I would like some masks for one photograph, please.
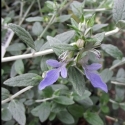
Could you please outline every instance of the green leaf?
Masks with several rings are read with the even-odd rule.
[[[120,68],[117,73],[116,77],[118,78],[122,77],[120,78],[124,78],[125,76],[125,70],[122,68]]]
[[[10,23],[9,25],[8,25],[10,29],[12,29],[14,33],[16,33],[21,40],[35,50],[35,47],[34,42],[30,34],[28,33],[30,32],[28,32],[23,28],[15,24]]]
[[[66,124],[73,124],[75,122],[73,116],[67,111],[62,111],[58,113],[57,116],[60,121]]]
[[[87,25],[90,27],[92,27],[94,25],[95,19],[95,15],[94,13],[88,21]]]
[[[120,105],[120,109],[121,107],[125,112],[125,102],[124,105]]]
[[[2,91],[1,95],[2,93],[1,97],[2,95],[2,100],[3,100],[9,97],[10,96],[10,92],[6,89],[2,87]]]
[[[83,13],[82,8],[83,10],[83,3],[81,3],[77,1],[73,1],[70,5],[71,9],[75,15],[81,16]]]
[[[74,88],[78,95],[79,94],[80,96],[84,96],[85,88],[85,83],[84,76],[79,72],[81,71],[79,71],[75,68],[74,67],[70,67],[68,70],[69,74],[68,72],[69,76],[69,80],[73,85]]]
[[[27,22],[34,22],[39,21],[39,22],[43,21],[43,18],[38,16],[34,17],[29,17],[25,19]]]
[[[115,25],[121,29],[125,29],[125,20],[119,20],[117,24]]]
[[[122,52],[115,46],[110,44],[102,44],[101,47],[104,51],[113,57],[117,59],[121,59],[123,56]]]
[[[75,105],[68,106],[68,110],[73,116],[78,117],[78,118],[82,116],[84,111],[83,107],[77,104],[73,104]]]
[[[88,97],[82,100],[79,100],[75,99],[75,101],[76,101],[80,104],[86,107],[89,107],[93,105],[93,104],[92,100]]]
[[[43,102],[43,103],[32,110],[31,112],[34,116],[38,116],[41,122],[43,122],[47,120],[50,114],[51,108],[50,107],[50,103],[48,102]]]
[[[93,31],[97,31],[109,25],[107,24],[95,24],[92,28]]]
[[[47,36],[47,41],[48,39],[49,43],[53,50],[56,54],[57,55],[59,56],[61,54],[65,51],[69,50],[73,51],[76,50],[76,47],[70,45],[65,43],[61,43],[61,41],[57,39],[50,36]]]
[[[113,14],[113,18],[116,22],[116,23],[120,20],[125,20],[125,0],[119,0],[121,1],[117,0],[114,0]]]
[[[105,105],[101,106],[101,108],[102,112],[107,113],[110,111],[108,106]]]
[[[23,103],[20,102],[16,100],[12,100],[9,104],[9,107],[8,107],[14,119],[21,125],[25,125],[26,121],[25,110]]]
[[[116,101],[120,102],[124,100],[125,88],[121,86],[115,86],[116,95],[115,96]]]
[[[77,94],[73,95],[75,101],[76,100],[82,100],[88,98],[91,94],[91,92],[87,90],[86,89],[83,95],[84,96],[75,95]]]
[[[4,121],[8,121],[12,119],[12,116],[9,110],[7,109],[2,109],[2,120]]]
[[[15,44],[11,44],[9,47],[8,46],[6,50],[9,51],[19,51],[27,49],[26,48],[26,46],[22,43],[13,43]]]
[[[33,34],[37,36],[38,36],[42,33],[43,29],[42,25],[40,24],[42,23],[36,22],[33,24],[32,30]]]
[[[51,108],[52,106],[51,111],[57,114],[58,113],[61,111],[64,111],[66,109],[66,105],[59,104],[53,101],[52,104]]]
[[[36,39],[35,44],[36,51],[40,51],[40,49],[44,44],[44,40],[42,39],[38,40],[37,41]]]
[[[36,74],[32,73],[25,73],[27,74],[23,74],[9,79],[5,81],[4,82],[3,84],[10,86],[19,86],[17,87],[24,86],[34,86],[39,84],[40,80],[41,78],[42,80],[42,77]]]
[[[66,105],[70,105],[74,103],[74,101],[72,99],[65,96],[60,96],[53,99],[53,100],[58,103],[61,104]]]
[[[124,84],[125,78],[125,70],[122,68],[120,68],[117,73],[116,77],[116,81],[123,82]]]
[[[17,75],[17,72],[15,70],[15,62],[14,62],[11,67],[10,76],[11,78]]]
[[[55,113],[51,112],[49,118],[50,121],[53,121],[55,119],[56,115]]]
[[[116,110],[119,108],[119,104],[117,103],[113,103],[112,106],[113,109]]]
[[[109,95],[105,93],[104,92],[100,98],[100,101],[102,105],[106,105],[109,101]]]
[[[94,45],[95,46],[100,45],[105,36],[105,33],[103,32],[101,33],[99,33],[93,36],[93,37],[96,42]]]
[[[78,24],[72,17],[71,20],[72,26],[73,26],[77,28],[78,28]]]
[[[104,125],[103,121],[101,119],[97,113],[86,112],[85,114],[84,112],[84,117],[87,121],[89,123],[92,125]]]
[[[58,18],[59,22],[61,22],[61,23],[66,21],[70,19],[71,15],[62,15],[58,17],[59,19]]]
[[[60,40],[60,42],[65,43],[69,43],[70,40],[74,37],[75,33],[75,31],[73,30],[69,30],[71,31],[67,31],[62,33],[55,36],[56,39]]]
[[[24,65],[22,60],[20,59],[15,61],[15,66],[14,64],[15,68],[15,71],[19,74],[23,74],[24,72]]]
[[[111,79],[113,75],[113,71],[112,71],[108,69],[104,69],[101,73],[101,75],[100,73],[102,79],[106,84],[110,79],[111,81]]]

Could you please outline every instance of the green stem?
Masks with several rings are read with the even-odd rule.
[[[41,6],[40,1],[38,0],[37,0],[39,9],[40,14],[42,17]]]
[[[19,25],[21,25],[29,12],[34,3],[34,1],[32,1],[31,5],[30,5],[22,18],[22,19],[19,23]]]
[[[20,10],[19,19],[19,23],[22,17],[24,4],[24,1],[22,0],[20,4]]]
[[[2,1],[4,4],[6,8],[6,10],[9,10],[10,9],[6,2],[4,1],[6,0],[2,0]]]
[[[56,15],[56,13],[54,13],[50,20],[48,24],[40,35],[37,39],[38,40],[40,40],[44,34],[53,22],[54,19]]]

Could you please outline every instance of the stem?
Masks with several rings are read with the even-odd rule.
[[[6,62],[15,60],[20,59],[24,59],[31,58],[35,57],[49,54],[53,53],[53,50],[51,49],[47,49],[49,50],[46,50],[38,52],[31,54],[33,53],[29,54],[26,54],[15,56],[8,57],[4,58],[2,58],[2,62]]]
[[[40,40],[44,34],[53,22],[54,19],[56,15],[56,13],[54,13],[50,20],[48,24],[40,35],[37,40]]]
[[[40,52],[37,52],[33,54],[31,53],[31,54],[17,55],[17,56],[5,57],[5,58],[2,58],[2,62],[8,62],[9,61],[17,60],[17,59],[26,59],[26,58],[33,58],[33,57],[37,57],[37,56],[46,55],[51,53],[53,53],[53,50],[52,49],[47,49],[48,50],[40,51]],[[113,33],[116,33],[116,29],[105,33],[106,35],[105,36],[109,36],[109,35],[112,35]],[[39,40],[48,28],[49,26],[47,26],[47,28],[44,30],[44,32],[40,35]],[[123,60],[123,62],[122,62],[124,64],[125,60]],[[75,45],[73,43],[71,45]],[[119,31],[117,30],[117,32]],[[112,70],[112,68],[110,70]],[[115,32],[114,31],[115,31]],[[113,33],[112,32],[113,32]]]
[[[109,11],[110,9],[103,8],[99,8],[97,9],[85,9],[82,11],[87,12],[96,12],[105,11]]]
[[[37,100],[34,102],[39,102],[37,103],[43,102],[54,99],[56,97],[50,97],[52,98],[48,98],[41,100]]]
[[[125,102],[121,103],[119,103],[111,99],[109,99],[109,102],[116,104],[123,106],[125,106]]]
[[[125,58],[123,58],[122,61],[121,61],[118,63],[114,65],[110,68],[108,69],[111,70],[112,70],[117,67],[121,65],[125,64]]]
[[[31,4],[28,8],[22,19],[19,23],[19,25],[21,25],[29,12],[34,3],[34,0],[33,0]]]
[[[116,27],[116,29],[105,33],[105,36],[109,36],[114,34],[118,32],[119,32],[120,29]]]
[[[125,86],[125,83],[120,83],[116,81],[111,81],[112,84],[121,85]]]
[[[40,14],[42,17],[41,6],[40,1],[38,0],[37,0],[39,9]]]
[[[21,0],[20,6],[20,10],[19,19],[19,23],[22,17],[23,12],[24,2],[25,1]]]
[[[32,88],[34,86],[29,86],[21,90],[12,96],[2,101],[2,105],[3,104],[7,102],[10,101],[15,98],[17,97],[26,91]]]
[[[4,4],[6,8],[6,10],[9,10],[10,9],[6,2],[4,1],[6,0],[2,0],[2,1]]]
[[[108,119],[109,119],[116,122],[119,120],[117,119],[106,115],[105,117]]]

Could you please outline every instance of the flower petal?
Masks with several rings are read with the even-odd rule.
[[[61,65],[61,63],[56,60],[52,59],[50,59],[46,61],[47,64],[55,68],[58,67],[62,66]]]
[[[108,92],[107,85],[103,82],[101,78],[98,74],[88,71],[85,70],[86,77],[90,80],[92,84],[95,88],[99,88],[106,92],[107,93]]]
[[[55,82],[56,82],[59,77],[59,70],[57,69],[52,69],[54,70],[50,70],[46,75],[44,79],[40,82],[39,87],[40,90],[44,89],[46,87],[51,85]]]
[[[67,77],[67,70],[65,66],[65,65],[61,67],[61,75],[64,79],[65,78]]]
[[[93,63],[93,64],[85,66],[86,69],[91,71],[100,69],[102,66],[101,64],[97,63]]]

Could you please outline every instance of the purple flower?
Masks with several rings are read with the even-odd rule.
[[[86,77],[90,80],[92,84],[95,88],[99,88],[106,92],[107,94],[108,91],[107,86],[102,80],[100,76],[98,75],[96,70],[100,69],[102,66],[102,65],[98,63],[94,63],[90,65],[83,65],[83,67]]]
[[[57,81],[61,73],[61,75],[64,79],[65,78],[67,77],[67,73],[66,64],[65,62],[58,62],[57,60],[49,59],[51,60],[47,60],[46,63],[54,68],[54,69],[51,70],[47,72],[47,73],[44,79],[40,82],[39,87],[40,90],[42,90],[46,87],[51,85]]]

